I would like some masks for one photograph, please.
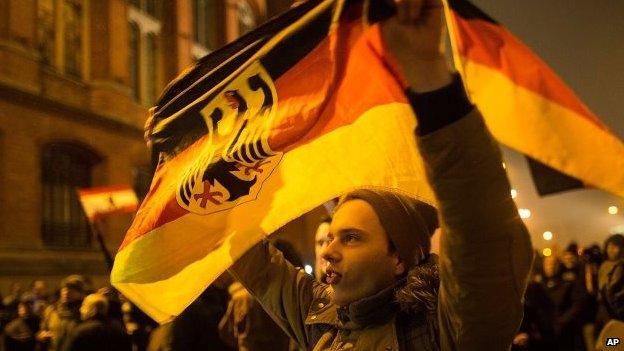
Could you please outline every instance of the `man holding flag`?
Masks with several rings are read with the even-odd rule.
[[[321,254],[328,263],[326,269],[328,285],[320,283],[287,263],[278,251],[265,242],[255,245],[230,268],[230,272],[255,296],[281,327],[305,349],[320,350],[508,350],[522,318],[522,299],[532,258],[529,235],[509,194],[510,189],[497,145],[485,126],[480,114],[469,102],[459,75],[451,74],[443,53],[442,0],[394,0],[398,15],[382,24],[383,40],[392,57],[388,65],[407,81],[406,95],[417,116],[417,143],[424,162],[428,180],[436,196],[438,210],[425,203],[395,192],[375,189],[357,190],[342,197],[330,225],[330,242]],[[438,217],[442,233],[439,263],[430,252],[430,237],[438,225]]]

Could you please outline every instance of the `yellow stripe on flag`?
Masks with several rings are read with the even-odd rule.
[[[624,144],[615,136],[579,114],[514,83],[508,77],[497,70],[469,61],[464,61],[463,70],[467,78],[465,82],[473,102],[479,107],[493,135],[501,142],[571,176],[581,179],[589,184],[624,197]]]

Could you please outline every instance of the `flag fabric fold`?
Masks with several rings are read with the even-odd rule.
[[[617,137],[588,109],[565,83],[535,54],[509,31],[491,17],[466,0],[444,0],[455,65],[462,76],[470,97],[480,109],[490,130],[498,141],[565,175],[575,178],[584,184],[600,188],[619,196],[624,196],[624,143]],[[568,178],[560,189],[573,187],[573,180]],[[545,188],[544,193],[553,191]]]
[[[366,7],[362,1],[315,0],[305,2],[205,58],[170,84],[155,107],[146,127],[148,143],[159,156],[159,163],[150,189],[116,256],[111,282],[125,295],[157,321],[165,322],[178,314],[250,247],[288,222],[329,200],[355,188],[374,187],[398,190],[431,203],[433,199],[414,140],[415,119],[404,95],[402,86],[388,69],[378,25],[366,21],[389,11],[381,1]]]

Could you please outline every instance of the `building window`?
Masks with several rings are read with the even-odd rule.
[[[85,0],[38,0],[38,30],[37,28],[39,47],[42,61],[60,72],[79,78],[83,77],[85,61],[86,20],[85,15]]]
[[[44,146],[41,160],[43,205],[42,231],[44,244],[48,246],[85,248],[91,244],[89,226],[79,201],[76,190],[79,188],[92,187],[92,168],[102,160],[96,153],[82,146],[73,143],[61,142],[53,142]]]
[[[153,105],[159,93],[157,85],[157,68],[158,38],[155,33],[149,33],[146,37],[145,49],[146,55],[146,77],[145,81],[146,85],[146,101],[148,105]]]
[[[196,46],[200,46],[207,53],[215,49],[219,46],[219,40],[223,33],[222,29],[223,7],[222,1],[216,0],[193,0],[193,36]]]
[[[161,10],[162,6],[162,0],[128,0],[128,3],[132,6],[137,10],[141,11],[156,19],[160,19]]]
[[[130,78],[130,86],[132,90],[135,100],[138,101],[140,100],[140,77],[139,73],[140,63],[140,31],[138,26],[135,22],[130,22],[129,58]]]
[[[251,6],[247,1],[243,0],[239,0],[237,3],[237,14],[239,29],[239,35],[243,35],[251,31],[256,27],[257,23],[255,12]]]
[[[130,36],[129,40],[130,50],[129,64],[130,70],[130,84],[134,93],[135,101],[144,105],[152,105],[155,101],[160,91],[159,76],[160,59],[159,61],[160,50],[159,39],[160,41],[161,22],[155,16],[160,12],[161,2],[157,1],[150,2],[146,1],[139,1],[140,7],[130,6],[128,12],[128,18],[130,25]]]
[[[47,64],[51,65],[53,61],[55,49],[54,41],[55,42],[55,0],[38,0],[38,25],[37,30],[39,46],[42,61]]]
[[[82,34],[83,13],[82,2],[77,0],[65,0],[63,8],[63,21],[64,29],[63,33],[64,43],[64,60],[65,72],[68,74],[79,77],[81,76],[83,59],[82,56]]]

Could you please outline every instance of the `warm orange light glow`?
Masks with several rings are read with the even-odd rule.
[[[521,208],[517,210],[519,214],[522,219],[528,219],[531,215],[531,211],[529,209]]]
[[[610,206],[608,209],[608,213],[612,215],[613,215],[617,214],[619,210],[617,206]]]
[[[545,231],[543,234],[543,236],[544,240],[548,241],[552,240],[553,236],[553,233],[550,231]]]
[[[544,248],[542,252],[545,257],[548,257],[552,255],[552,250],[549,248]]]

